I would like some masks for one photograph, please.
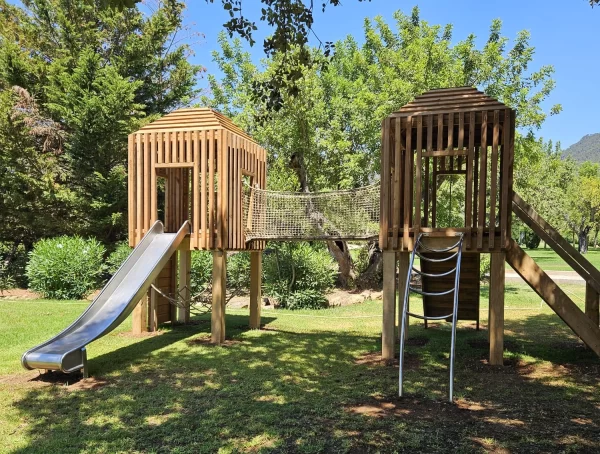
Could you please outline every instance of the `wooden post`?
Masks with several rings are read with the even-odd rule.
[[[226,293],[226,251],[215,250],[213,254],[212,293],[211,331],[211,342],[217,344],[223,343],[225,339],[225,315]]]
[[[600,295],[589,283],[586,284],[585,307],[585,313],[593,322],[597,327],[600,323],[600,303],[599,299]]]
[[[394,357],[395,333],[395,307],[396,285],[396,255],[395,251],[387,250],[383,250],[383,292],[382,296],[383,302],[382,348],[382,359],[391,361]]]
[[[398,278],[397,282],[398,302],[398,323],[397,321],[398,329],[398,340],[400,336],[402,319],[402,315],[406,285],[408,284],[407,280],[410,261],[410,252],[400,252],[398,255]],[[405,339],[408,338],[408,329],[405,332]],[[406,323],[406,327],[407,329],[409,324],[408,317]]]
[[[249,308],[250,312],[249,321],[249,325],[251,329],[260,329],[261,323],[261,297],[262,275],[262,251],[252,251],[250,254],[250,279],[251,277],[250,286],[250,301]]]
[[[489,319],[488,324],[489,330],[490,352],[489,361],[490,365],[503,365],[504,329],[504,305],[505,283],[505,254],[502,252],[494,252],[490,254],[491,267],[490,274],[489,301]]]
[[[148,293],[149,293],[149,299],[148,320],[147,324],[148,326],[148,331],[152,332],[156,332],[158,328],[158,317],[157,310],[158,296],[155,290],[151,288]]]
[[[178,284],[179,294],[181,298],[185,303],[185,307],[177,307],[176,321],[179,323],[189,323],[190,309],[189,303],[190,295],[190,275],[191,261],[190,240],[189,238],[183,241],[178,252],[179,256],[179,269]]]
[[[148,331],[148,295],[146,294],[140,301],[133,311],[132,320],[132,330],[133,334],[140,334]]]

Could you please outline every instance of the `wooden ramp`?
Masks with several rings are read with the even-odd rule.
[[[506,261],[528,284],[581,339],[581,340],[600,357],[600,332],[598,316],[598,304],[600,289],[600,272],[574,248],[549,224],[514,192],[513,197],[513,212],[538,235],[586,281],[586,314],[581,310],[569,297],[535,262],[532,258],[523,251],[514,240],[510,239],[506,254]]]

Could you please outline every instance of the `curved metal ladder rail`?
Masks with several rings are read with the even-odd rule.
[[[399,396],[403,396],[403,373],[404,357],[405,333],[407,326],[407,317],[412,317],[424,320],[444,320],[452,317],[452,327],[450,361],[450,368],[449,401],[453,403],[455,346],[459,285],[460,269],[462,254],[462,246],[464,234],[460,233],[458,242],[449,247],[438,249],[434,249],[423,244],[422,238],[428,236],[425,234],[419,234],[411,255],[404,296],[404,299],[400,337],[399,368]],[[410,292],[428,296],[439,296],[453,293],[453,313],[441,316],[427,316],[408,312]],[[431,278],[442,277],[455,273],[454,283],[454,287],[446,291],[438,292],[426,292],[415,288],[410,285],[412,272]],[[417,256],[422,260],[439,263],[451,260],[456,258],[456,265],[452,270],[442,273],[437,274],[425,273],[414,268],[414,261]],[[419,247],[429,252],[435,252],[440,253],[449,252],[457,247],[457,251],[449,256],[441,259],[435,259],[423,256],[418,251]]]

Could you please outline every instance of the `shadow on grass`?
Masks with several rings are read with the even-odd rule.
[[[227,316],[228,332],[234,341],[224,348],[193,341],[207,337],[210,325],[185,326],[96,358],[95,368],[104,375],[106,386],[88,391],[56,387],[26,390],[14,406],[28,423],[28,446],[15,452],[165,452],[192,453],[226,451],[279,452],[383,452],[402,451],[443,452],[503,449],[522,452],[556,451],[591,452],[600,449],[598,387],[575,373],[559,376],[562,385],[537,376],[515,359],[503,368],[487,367],[482,349],[470,347],[473,340],[486,338],[487,333],[460,329],[457,343],[456,386],[459,397],[456,404],[445,404],[447,384],[447,355],[449,344],[449,326],[427,331],[411,325],[411,336],[428,339],[407,347],[407,354],[418,360],[410,362],[405,381],[408,398],[397,399],[397,367],[387,367],[379,363],[360,363],[360,358],[381,348],[377,338],[331,330],[305,333],[279,330],[273,325],[262,331],[246,332],[247,317]],[[546,324],[545,317],[531,316],[516,327],[512,341],[529,349],[530,326]],[[588,361],[587,354],[574,352],[572,362]]]

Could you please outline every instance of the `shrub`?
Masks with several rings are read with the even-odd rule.
[[[230,296],[239,294],[249,290],[250,282],[250,254],[246,252],[230,253],[227,258],[227,289]],[[192,295],[197,295],[202,293],[211,287],[212,281],[212,256],[211,252],[205,251],[193,251],[192,256],[190,274],[190,290]]]
[[[320,309],[327,308],[329,304],[327,298],[320,292],[313,290],[301,290],[291,293],[285,292],[279,295],[275,295],[278,301],[280,307],[293,310],[300,309]]]
[[[541,241],[541,239],[538,235],[531,231],[527,231],[525,235],[525,244],[528,249],[536,249],[538,248]]]
[[[116,272],[122,264],[128,257],[131,253],[132,249],[127,241],[122,241],[124,242],[119,242],[114,250],[108,257],[106,261],[106,270],[111,276],[116,273]]]
[[[489,274],[491,269],[491,265],[490,256],[489,254],[480,254],[480,281],[488,281],[489,279]]]
[[[98,287],[104,270],[103,261],[105,249],[99,242],[93,239],[84,239],[80,237],[70,237],[64,236],[55,238],[42,240],[35,244],[34,248],[30,255],[30,259],[27,270],[30,288],[42,294],[45,298],[64,299],[81,299]]]
[[[5,263],[0,262],[0,296],[2,296],[6,290],[13,288],[15,284],[13,277],[11,276]]]
[[[322,294],[333,286],[336,276],[336,272],[333,260],[325,248],[313,248],[307,243],[277,243],[265,254],[263,267],[264,275],[264,284],[266,293],[272,296],[286,294],[290,295],[299,291],[310,290]]]
[[[192,251],[191,257],[190,278],[190,291],[192,295],[197,295],[203,292],[211,285],[212,275],[212,254],[208,251]]]

